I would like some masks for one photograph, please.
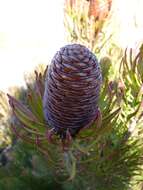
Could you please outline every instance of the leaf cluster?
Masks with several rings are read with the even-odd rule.
[[[105,73],[106,69],[110,70],[112,66],[109,59],[103,59],[101,65],[103,73],[103,82],[99,104],[100,109],[96,121],[89,127],[81,130],[78,135],[68,143],[66,149],[63,150],[61,139],[55,135],[53,139],[49,139],[49,134],[50,126],[45,122],[42,109],[42,99],[44,88],[45,73],[41,73],[35,72],[35,80],[34,84],[28,87],[25,96],[25,105],[13,97],[9,95],[9,100],[13,113],[13,117],[17,118],[11,122],[12,128],[17,137],[28,143],[30,143],[33,150],[37,149],[42,153],[48,164],[47,171],[53,171],[54,173],[53,177],[60,185],[62,181],[62,188],[69,186],[72,188],[80,189],[81,187],[95,189],[110,189],[108,190],[120,189],[125,190],[135,183],[139,182],[143,176],[142,172],[143,160],[143,147],[142,139],[143,135],[142,124],[142,116],[143,112],[142,105],[142,79],[140,73],[139,64],[142,64],[141,59],[142,57],[141,48],[139,52],[135,57],[132,57],[132,50],[128,53],[126,52],[122,59],[118,76],[115,80],[110,80],[110,72]],[[133,65],[135,65],[135,69],[133,71]],[[39,161],[40,165],[41,165],[43,161]]]

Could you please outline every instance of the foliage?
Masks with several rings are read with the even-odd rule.
[[[142,75],[141,77],[139,66],[142,60],[142,49],[136,57],[131,56],[132,52],[131,49],[128,55],[126,50],[121,62],[119,75],[115,80],[110,81],[110,72],[103,72],[103,85],[100,98],[100,111],[97,120],[90,127],[80,131],[79,135],[67,142],[64,142],[65,147],[57,135],[50,138],[49,133],[50,129],[44,119],[42,108],[42,99],[44,88],[44,80],[45,74],[36,72],[36,77],[34,85],[29,85],[25,95],[24,105],[13,97],[9,96],[9,99],[17,125],[15,125],[15,120],[11,121],[13,129],[17,137],[18,137],[31,144],[25,148],[21,147],[21,154],[25,155],[23,161],[25,162],[29,157],[38,156],[39,161],[37,161],[39,165],[38,172],[41,171],[42,164],[45,163],[44,159],[47,161],[43,168],[47,170],[41,172],[42,180],[43,180],[45,173],[54,180],[54,182],[64,189],[104,189],[113,190],[118,189],[125,190],[135,183],[139,182],[143,178],[142,169],[143,164],[142,143],[143,132],[142,129],[142,116],[143,112],[142,107]],[[110,70],[112,66],[109,59],[106,58],[102,60],[102,71],[106,67]],[[15,155],[20,164],[20,167],[25,168],[28,164],[21,161],[22,157],[19,159],[17,155]],[[43,158],[37,151],[37,148],[43,154]],[[30,175],[33,175],[33,171],[30,169]],[[30,152],[31,155],[26,154],[26,151]],[[26,179],[30,176],[26,174]],[[108,60],[110,64],[106,64]]]
[[[5,97],[5,94],[2,92],[0,92],[0,140],[1,138],[0,143],[0,147],[1,149],[6,146],[10,143],[11,143],[11,139],[9,137],[9,133],[10,131],[8,129],[8,121],[7,123],[9,112],[10,114],[10,111],[7,100]]]
[[[99,5],[97,5],[102,2],[100,2],[95,1],[94,3],[97,10],[91,11],[97,14],[95,15],[90,13],[90,9],[94,9],[92,2],[83,0],[77,0],[71,5],[70,1],[67,0],[67,2],[65,8],[65,27],[67,31],[67,37],[68,41],[73,42],[84,44],[85,46],[90,48],[96,55],[100,53],[104,46],[108,44],[108,40],[112,37],[103,31],[104,26],[106,26],[106,22],[108,19],[109,13],[107,13],[107,16],[101,16],[99,15],[104,15],[105,7],[107,7],[108,6],[106,1],[101,1],[104,2],[104,6],[102,6],[99,10]],[[110,7],[109,10],[107,11],[110,11]]]
[[[123,50],[116,44],[114,39],[116,35],[112,23],[114,23],[114,10],[112,10],[112,0],[104,0],[100,1],[73,0],[67,0],[66,2],[65,9],[64,22],[67,36],[67,40],[71,43],[79,43],[84,45],[89,48],[94,53],[95,53],[98,58],[99,59],[103,59],[102,58],[107,56],[110,58],[111,62],[116,64],[116,66],[120,64],[121,58],[123,56],[124,50]],[[115,75],[116,77],[118,70],[118,66],[117,68],[114,64],[111,77],[115,78]],[[90,5],[91,7],[94,11],[96,16],[93,15],[89,16],[90,9]],[[105,8],[107,10],[108,8],[108,12],[105,16],[101,16],[99,15],[104,15]],[[104,6],[99,6],[100,2]],[[92,3],[95,4],[93,8]]]
[[[26,144],[25,144],[18,140],[16,144],[8,150],[5,154],[7,156],[8,160],[5,166],[1,167],[0,172],[0,189],[2,190],[6,190],[10,189],[13,190],[20,190],[18,189],[25,190],[36,190],[41,189],[46,190],[47,188],[52,189],[61,189],[61,185],[57,183],[54,179],[54,175],[51,170],[48,166],[46,160],[41,156],[37,150]]]

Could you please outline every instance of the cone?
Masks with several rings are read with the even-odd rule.
[[[100,67],[96,57],[91,51],[82,45],[76,44],[71,44],[73,45],[68,45],[60,49],[55,55],[48,70],[45,82],[45,89],[43,101],[43,105],[45,118],[48,123],[55,131],[58,134],[63,138],[65,138],[67,130],[70,132],[71,136],[73,136],[82,128],[87,126],[96,118],[98,110],[98,101],[100,90],[101,82],[102,80]]]

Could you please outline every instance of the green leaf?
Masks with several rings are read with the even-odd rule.
[[[76,174],[76,160],[74,156],[71,151],[67,151],[69,152],[64,152],[64,155],[66,168],[70,176],[68,179],[68,181],[69,181],[73,180]]]
[[[111,113],[107,116],[104,118],[103,116],[102,125],[103,126],[109,123],[113,118],[117,116],[118,113],[119,115],[119,111],[122,109],[120,108],[117,109],[113,112]]]

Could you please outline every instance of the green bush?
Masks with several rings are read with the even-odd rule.
[[[36,88],[39,80],[41,85],[43,84],[45,75],[39,74],[36,71],[36,78],[32,86],[28,85],[28,89],[24,93],[26,98],[22,102],[26,105],[26,107],[14,98],[10,97],[9,98],[13,106],[12,108],[17,120],[12,121],[12,126],[17,136],[24,140],[22,141],[30,142],[30,145],[23,144],[24,146],[17,144],[13,146],[19,148],[14,150],[14,160],[18,160],[19,167],[15,166],[12,167],[20,168],[19,174],[17,178],[20,180],[22,174],[26,175],[22,182],[30,188],[33,189],[32,185],[39,183],[43,185],[43,189],[49,185],[50,181],[54,184],[59,185],[59,188],[66,189],[92,189],[105,190],[103,189],[113,190],[117,189],[126,190],[130,188],[135,184],[139,183],[143,179],[142,168],[143,163],[142,144],[143,131],[142,127],[142,78],[137,69],[142,57],[142,51],[140,51],[136,57],[131,57],[131,50],[130,53],[125,52],[120,67],[120,71],[114,80],[110,81],[110,72],[104,72],[104,68],[112,69],[112,65],[106,65],[108,59],[106,58],[102,60],[103,79],[103,85],[99,103],[101,112],[95,123],[89,128],[82,130],[76,138],[72,141],[67,150],[64,151],[59,137],[54,136],[54,141],[56,144],[51,143],[47,140],[43,140],[37,141],[37,135],[40,134],[44,137],[47,132],[47,124],[43,122],[39,125],[42,118],[38,116],[43,113],[39,109],[42,103],[37,91],[35,91],[35,86]],[[36,116],[37,120],[32,125],[29,115],[31,113]],[[36,159],[36,168],[33,169],[33,165],[31,163],[32,158]],[[29,186],[28,180],[30,175],[33,181]],[[43,180],[48,179],[45,183],[38,182],[39,180]],[[26,128],[20,128],[24,122]],[[37,176],[41,176],[41,178],[37,180]],[[13,160],[9,163],[13,165]],[[39,152],[43,153],[43,157]],[[31,125],[31,130],[28,129]]]

